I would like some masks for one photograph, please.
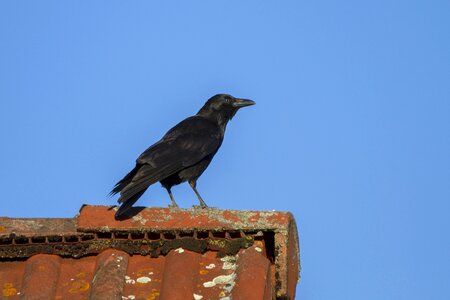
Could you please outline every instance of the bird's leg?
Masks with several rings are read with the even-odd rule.
[[[196,188],[196,180],[191,180],[193,181],[189,181],[189,183],[192,189],[193,189],[197,196],[200,203],[200,205],[203,209],[204,208],[208,207],[200,195]]]
[[[168,206],[172,208],[177,208],[179,207],[175,201],[174,197],[173,196],[170,188],[166,187],[166,189],[171,199],[172,204]]]

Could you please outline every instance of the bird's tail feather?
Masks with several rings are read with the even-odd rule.
[[[145,189],[142,191],[137,193],[124,201],[117,211],[115,215],[115,218],[116,220],[120,220],[124,218],[126,213],[132,206],[142,195],[147,190]]]
[[[155,168],[149,165],[143,165],[139,170],[135,177],[133,179],[130,184],[129,184],[121,190],[121,197],[126,200],[130,196],[135,194],[144,189],[147,189],[149,185],[153,184],[163,179],[177,171],[177,167],[171,166],[166,166],[158,168]]]
[[[118,193],[128,185],[132,180],[134,176],[135,176],[139,169],[139,165],[137,163],[135,167],[135,168],[128,173],[125,177],[118,182],[116,184],[112,190],[109,194],[111,196],[112,196]]]

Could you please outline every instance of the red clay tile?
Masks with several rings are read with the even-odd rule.
[[[255,245],[247,249],[242,250],[237,261],[238,266],[236,284],[236,285],[232,291],[242,299],[251,300],[268,300],[273,299],[274,291],[273,293],[274,288],[272,282],[272,277],[270,265],[270,261],[262,254],[263,250],[261,245]]]
[[[179,248],[172,251],[166,256],[165,262],[164,277],[162,283],[162,289],[164,292],[161,296],[161,300],[182,299],[189,295],[193,295],[193,283],[198,274],[197,274],[199,254]]]
[[[289,230],[285,233],[275,233],[275,246],[279,255],[276,257],[275,264],[276,269],[277,267],[279,288],[277,291],[277,297],[281,297],[283,295],[289,295],[290,299],[295,299],[295,291],[296,285],[299,279],[300,265],[299,260],[298,237],[295,222],[291,222],[289,225]],[[292,255],[293,253],[297,253],[296,255]]]
[[[49,299],[54,298],[60,271],[61,258],[56,255],[50,255],[38,254],[27,260],[25,271],[23,277],[23,283],[22,287],[21,298],[30,299]]]
[[[135,255],[130,257],[127,272],[125,276],[125,286],[123,292],[123,296],[129,299],[135,298],[136,299],[159,299],[161,294],[161,287],[165,270],[164,268],[165,264],[165,256],[160,256],[156,258],[151,258],[148,256],[143,256]]]
[[[0,217],[0,236],[10,235],[11,233],[17,235],[34,235],[32,236],[40,235],[44,235],[53,232],[57,232],[62,235],[76,233],[76,219],[70,219],[54,218],[50,219],[40,218],[16,218]]]
[[[123,293],[123,289],[125,282],[125,276],[128,264],[129,256],[127,253],[113,249],[109,249],[102,252],[97,256],[96,269],[94,277],[92,280],[92,287],[90,293],[90,299],[106,300],[111,299],[120,299]]]
[[[56,294],[54,300],[76,300],[87,299],[89,296],[94,275],[97,257],[98,256],[87,256],[85,257],[76,259],[72,258],[65,258],[62,260],[59,281],[58,281]]]
[[[298,246],[299,245],[298,234],[296,226],[294,222],[292,222],[288,235],[288,243],[286,253],[287,259],[286,270],[288,274],[287,277],[286,289],[285,294],[289,295],[290,299],[295,299],[296,286],[299,280],[300,268],[300,254]],[[296,253],[296,256],[291,254]]]
[[[102,231],[114,229],[121,230],[132,230],[148,228],[154,230],[183,230],[210,229],[225,230],[223,229],[246,230],[256,229],[261,230],[287,228],[290,220],[293,219],[292,214],[285,212],[270,211],[266,212],[253,211],[221,210],[213,208],[208,208],[204,209],[198,208],[187,209],[169,208],[145,208],[136,215],[128,220],[118,221],[114,219],[115,210],[110,207],[104,206],[92,206],[86,205],[81,208],[77,227],[79,231],[85,232]]]
[[[28,299],[179,299],[242,299],[246,300],[261,299],[294,299],[299,272],[299,257],[298,240],[295,221],[290,213],[235,211],[212,209],[171,209],[159,208],[145,209],[128,221],[118,222],[113,219],[114,211],[106,207],[84,205],[77,219],[20,219],[0,218],[0,286],[4,299],[17,299],[24,296]]]
[[[23,273],[24,275],[25,264],[20,261],[14,262],[10,262],[2,261],[0,264],[0,288],[2,289],[2,293],[3,299],[19,299],[20,293],[22,289]]]

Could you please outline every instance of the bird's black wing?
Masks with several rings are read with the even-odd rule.
[[[200,161],[207,156],[215,153],[222,143],[223,134],[218,126],[214,123],[202,117],[195,116],[186,119],[174,127],[158,142],[150,147],[139,156],[136,162],[139,168],[130,183],[121,190],[121,196],[118,202],[125,202],[132,197],[148,188],[148,186]]]

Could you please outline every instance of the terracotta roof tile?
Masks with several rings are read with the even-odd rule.
[[[244,299],[294,299],[296,286],[299,276],[299,260],[298,241],[295,221],[290,213],[278,212],[235,211],[211,209],[179,209],[151,208],[143,209],[134,217],[126,221],[114,221],[114,209],[102,206],[83,206],[78,217],[71,219],[22,219],[0,218],[0,286],[3,298],[12,299],[23,297],[30,299]]]

